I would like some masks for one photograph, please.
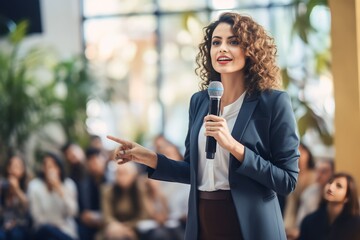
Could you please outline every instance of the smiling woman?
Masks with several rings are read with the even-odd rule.
[[[232,74],[236,73],[242,75],[245,73],[241,70],[245,67],[245,53],[243,49],[239,47],[240,43],[236,36],[233,35],[232,26],[226,23],[220,23],[214,31],[211,43],[211,50],[210,52],[212,65],[216,72],[224,75],[228,73]]]
[[[115,153],[116,159],[120,165],[132,161],[148,166],[149,177],[159,180],[191,184],[185,240],[222,239],[233,240],[246,239],[286,239],[277,194],[286,195],[295,189],[298,173],[298,147],[299,141],[296,131],[296,124],[288,95],[277,89],[279,81],[279,70],[275,61],[276,48],[272,39],[266,33],[263,27],[249,17],[234,13],[224,13],[218,19],[207,26],[197,59],[199,65],[198,72],[202,80],[202,90],[207,89],[211,81],[220,81],[225,88],[221,100],[221,116],[209,115],[209,96],[207,90],[194,93],[190,101],[188,132],[185,143],[186,149],[183,161],[175,161],[161,154],[156,153],[136,143],[114,137],[108,138],[120,144]],[[207,158],[205,150],[206,137],[214,137],[217,142],[217,150],[214,159]],[[259,127],[257,123],[260,118],[269,124]]]

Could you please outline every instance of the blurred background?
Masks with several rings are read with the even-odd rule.
[[[274,38],[278,47],[278,62],[282,70],[284,87],[291,95],[301,137],[316,155],[333,157],[334,109],[333,85],[330,67],[330,11],[326,0],[200,0],[196,1],[188,0],[179,1],[163,0],[89,0],[75,1],[71,0],[53,1],[40,0],[14,1],[0,0],[1,30],[0,53],[0,105],[1,113],[0,147],[3,154],[15,148],[30,155],[30,159],[37,150],[51,147],[56,149],[68,141],[75,141],[86,147],[89,134],[98,135],[103,139],[109,133],[149,145],[154,135],[163,134],[179,146],[183,146],[187,127],[187,113],[190,96],[198,90],[198,79],[194,72],[197,47],[202,38],[202,28],[224,11],[235,11],[250,15],[267,29]],[[104,145],[108,150],[114,147],[110,141],[104,140]]]
[[[181,162],[188,125],[188,108],[191,95],[199,90],[199,79],[195,73],[195,59],[203,34],[203,27],[226,11],[234,11],[251,16],[273,36],[278,47],[277,60],[281,69],[283,88],[290,95],[301,139],[298,183],[293,193],[288,196],[278,196],[288,239],[297,239],[300,233],[300,224],[305,216],[317,209],[325,186],[336,170],[348,172],[360,181],[360,155],[359,149],[360,121],[360,26],[360,6],[356,0],[216,0],[25,0],[0,0],[0,239],[47,239],[38,228],[44,222],[72,239],[98,240],[103,239],[183,239],[186,220],[189,185],[160,182],[144,178],[144,169],[131,163],[118,166],[113,159],[114,144],[105,137],[109,134],[134,141]]]

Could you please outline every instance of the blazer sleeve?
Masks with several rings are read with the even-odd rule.
[[[194,95],[190,99],[189,115],[189,119],[187,135],[185,140],[185,144],[186,150],[184,156],[184,161],[178,161],[172,160],[161,154],[157,154],[158,158],[158,161],[156,169],[148,168],[148,174],[150,178],[158,180],[173,182],[177,182],[181,183],[190,184],[190,140],[191,126],[193,125],[193,121],[195,112],[195,107],[196,101]]]
[[[245,146],[244,160],[242,164],[238,167],[237,172],[250,178],[260,183],[266,187],[273,190],[279,194],[286,195],[293,191],[297,183],[298,169],[298,162],[299,154],[298,150],[299,140],[297,133],[296,123],[291,104],[290,99],[287,93],[283,92],[277,95],[271,107],[271,119],[269,136],[270,159],[265,159],[261,156],[249,148]]]

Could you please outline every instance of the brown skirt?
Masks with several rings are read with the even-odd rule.
[[[199,191],[199,240],[243,240],[242,236],[239,222],[236,211],[231,194],[230,190],[217,190],[219,191],[209,192]]]

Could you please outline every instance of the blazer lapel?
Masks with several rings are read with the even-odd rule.
[[[192,161],[195,160],[194,163],[195,173],[197,176],[198,170],[198,155],[199,151],[198,146],[198,140],[199,132],[203,124],[203,120],[204,118],[208,113],[209,102],[209,98],[208,97],[204,97],[201,102],[199,109],[197,109],[198,114],[195,118],[194,124],[192,130],[191,137],[192,139],[191,144],[193,144],[192,148],[191,146],[192,152],[191,156]]]
[[[258,102],[258,94],[255,93],[251,95],[246,94],[244,101],[238,115],[231,134],[236,140],[240,141],[243,135],[247,125],[253,113]]]

